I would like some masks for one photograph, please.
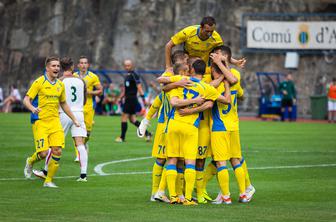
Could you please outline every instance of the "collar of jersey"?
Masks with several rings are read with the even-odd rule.
[[[44,73],[45,81],[48,81],[50,84],[55,85],[57,81],[57,80],[56,78],[54,83],[53,83],[49,80],[46,74],[47,73]]]
[[[197,29],[197,33],[196,34],[201,41],[205,41],[209,39],[209,38],[213,38],[211,33],[211,35],[210,35],[208,39],[204,40],[201,39],[199,35],[200,31],[200,25]]]

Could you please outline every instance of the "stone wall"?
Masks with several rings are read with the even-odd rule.
[[[279,0],[270,1],[262,0],[257,1],[235,0],[173,0],[169,1],[159,0],[59,0],[0,0],[0,86],[7,88],[10,83],[17,83],[23,91],[27,88],[31,80],[41,74],[45,57],[52,54],[67,55],[77,59],[80,55],[86,55],[90,57],[93,68],[104,69],[120,69],[122,60],[127,57],[136,60],[138,69],[164,69],[164,46],[172,34],[186,26],[199,23],[202,17],[206,15],[211,15],[215,17],[218,23],[217,30],[222,36],[225,43],[231,46],[235,57],[245,56],[249,60],[246,69],[242,71],[242,82],[250,99],[244,103],[244,111],[255,111],[257,107],[256,99],[259,93],[255,72],[260,71],[273,71],[286,72],[284,65],[285,56],[281,54],[242,54],[239,41],[241,25],[241,14],[248,12],[258,13],[263,12],[336,12],[336,4],[331,0],[297,0],[293,1]],[[294,78],[297,84],[299,96],[299,114],[309,114],[309,96],[313,94],[320,81],[336,75],[336,58],[313,55],[301,56],[298,70],[294,72]]]

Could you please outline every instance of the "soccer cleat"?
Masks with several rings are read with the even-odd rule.
[[[52,182],[48,182],[43,184],[44,187],[53,188],[58,188],[58,186],[57,186]]]
[[[124,142],[124,141],[121,137],[117,137],[115,140],[115,142],[120,143]]]
[[[138,137],[142,138],[143,136],[144,138],[145,134],[147,128],[150,123],[150,121],[145,118],[144,118],[140,123],[139,127],[137,129],[137,133]]]
[[[29,156],[26,160],[26,164],[24,170],[24,174],[25,178],[30,179],[32,174],[32,167],[34,167],[30,164],[29,163]]]
[[[170,204],[180,204],[181,203],[180,199],[176,196],[172,196],[170,199]]]
[[[160,192],[160,191],[156,193],[155,192],[154,199],[157,201],[162,202],[169,203],[170,201],[167,196],[166,196],[164,192]]]
[[[251,200],[253,196],[256,191],[256,189],[251,185],[250,185],[246,188],[245,192],[246,196],[249,201]]]
[[[147,142],[151,142],[152,136],[152,135],[150,132],[146,137],[145,141]]]
[[[213,200],[209,195],[206,190],[203,192],[203,197],[208,201],[212,201]]]
[[[202,204],[206,204],[208,202],[203,196],[199,196],[198,198],[197,196],[197,203]]]
[[[80,182],[87,182],[87,177],[82,178],[80,177],[75,181]]]
[[[42,179],[46,179],[46,175],[47,176],[43,170],[39,170],[33,169],[32,171],[35,176],[41,178]]]
[[[251,200],[250,199],[249,200],[245,194],[240,194],[238,202],[243,203],[247,203]]]
[[[153,202],[155,202],[156,201],[154,197],[156,195],[151,195],[150,201]]]
[[[220,191],[217,196],[213,201],[216,202],[220,201],[222,198],[222,194]]]
[[[79,162],[79,157],[77,155],[74,161],[75,162]]]
[[[181,203],[185,201],[185,198],[183,194],[181,195],[178,196],[178,197]]]
[[[217,200],[217,198],[211,203],[214,204],[228,204],[226,205],[232,204],[232,201],[229,195],[224,196],[220,193],[217,197],[220,195],[220,196]]]
[[[187,206],[198,205],[196,201],[192,200],[185,199],[185,202],[184,200],[183,205]]]

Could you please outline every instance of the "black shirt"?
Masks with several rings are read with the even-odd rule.
[[[137,86],[140,82],[140,77],[133,71],[129,71],[131,72],[128,72],[124,82],[125,92],[125,96],[126,98],[131,97],[136,97],[137,95]]]

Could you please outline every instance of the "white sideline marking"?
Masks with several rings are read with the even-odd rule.
[[[97,174],[102,176],[109,175],[109,174],[104,173],[102,170],[103,167],[107,165],[119,163],[126,162],[136,161],[140,160],[149,159],[153,157],[140,157],[138,158],[127,159],[121,160],[117,160],[104,163],[96,165],[96,168],[95,166],[94,170]]]
[[[141,157],[137,158],[127,159],[122,160],[118,160],[107,162],[100,164],[97,165],[94,169],[97,174],[91,174],[87,177],[102,176],[124,175],[133,175],[146,174],[150,174],[153,173],[149,171],[139,172],[141,171],[135,172],[124,172],[106,173],[102,171],[102,168],[107,165],[112,164],[127,162],[143,160],[153,158],[151,157]],[[325,167],[336,167],[336,163],[333,163],[329,164],[323,164],[307,165],[303,165],[281,166],[276,166],[254,167],[249,167],[248,170],[260,170],[281,169],[293,169],[304,168]],[[15,181],[28,180],[26,181],[39,179],[40,178],[25,179],[27,178],[21,177],[19,178],[0,178],[0,181]],[[74,178],[78,178],[78,176],[62,176],[60,177],[56,177],[54,178],[61,179]]]

